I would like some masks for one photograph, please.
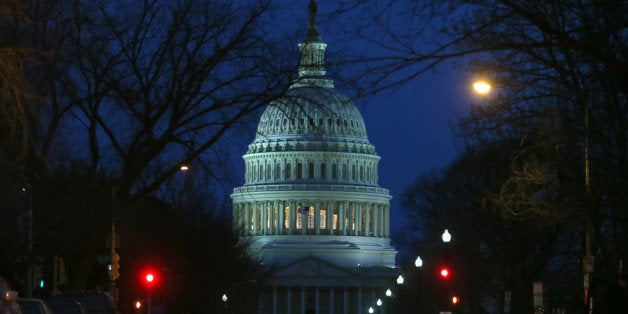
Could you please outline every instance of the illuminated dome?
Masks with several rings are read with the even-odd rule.
[[[356,107],[349,99],[332,88],[327,88],[315,86],[292,87],[285,97],[271,103],[262,115],[258,126],[256,139],[253,144],[285,140],[316,140],[330,142],[356,142],[369,144],[362,116]]]
[[[399,274],[395,264],[396,251],[390,244],[389,231],[390,199],[389,191],[378,184],[378,164],[380,159],[368,138],[363,118],[354,104],[345,96],[335,89],[332,81],[325,76],[324,55],[327,46],[318,34],[315,21],[316,5],[312,0],[309,7],[310,19],[308,32],[303,43],[299,44],[301,54],[299,74],[285,95],[269,104],[260,119],[256,136],[243,157],[245,164],[245,181],[243,186],[235,188],[232,195],[234,224],[251,243],[250,253],[274,270],[265,283],[268,290],[260,295],[260,313],[276,313],[282,308],[288,313],[320,312],[323,308],[333,312],[364,312],[369,302],[363,295],[382,295]]]

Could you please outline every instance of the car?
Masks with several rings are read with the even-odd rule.
[[[46,304],[43,300],[34,298],[20,298],[16,300],[16,301],[19,306],[21,310],[22,314],[52,314],[52,311]]]
[[[70,301],[50,302],[49,300],[48,305],[52,310],[54,314],[85,314],[89,313],[86,307],[79,302],[74,301]]]
[[[11,290],[4,278],[0,277],[0,314],[20,314],[22,313],[20,308],[16,301],[18,298],[18,292]]]
[[[108,293],[100,291],[88,291],[84,292],[69,292],[53,295],[49,298],[48,303],[52,304],[55,303],[60,303],[77,302],[83,305],[87,309],[87,313],[94,314],[115,314],[117,313],[114,301]]]

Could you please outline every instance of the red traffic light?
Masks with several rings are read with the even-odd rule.
[[[439,275],[441,279],[445,280],[450,278],[451,273],[448,267],[441,267],[439,270]]]
[[[145,270],[141,272],[140,277],[141,282],[143,286],[147,289],[150,289],[154,287],[158,283],[159,279],[158,273],[154,270],[152,269],[145,269]]]

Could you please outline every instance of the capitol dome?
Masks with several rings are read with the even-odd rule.
[[[345,96],[334,89],[316,86],[300,86],[289,89],[287,95],[269,104],[262,116],[258,125],[257,134],[254,144],[293,139],[298,140],[316,140],[328,142],[352,142],[370,144],[368,140],[366,130],[362,116],[354,104]]]
[[[243,158],[245,165],[244,185],[233,189],[233,223],[251,243],[250,253],[274,271],[266,280],[267,290],[260,295],[260,313],[305,313],[311,310],[317,313],[323,308],[329,313],[362,313],[376,295],[381,295],[399,273],[395,263],[396,250],[390,245],[389,233],[390,199],[389,191],[378,184],[378,164],[380,159],[368,138],[363,118],[350,99],[335,89],[333,82],[326,75],[324,55],[327,46],[319,36],[315,20],[316,4],[312,0],[309,7],[310,19],[308,32],[303,43],[299,44],[301,56],[298,76],[284,96],[268,104],[260,119],[255,137]]]

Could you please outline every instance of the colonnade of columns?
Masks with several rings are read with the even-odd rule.
[[[300,201],[295,199],[287,201],[262,201],[238,203],[234,203],[233,207],[235,224],[245,230],[252,235],[282,235],[305,234],[328,235],[341,235],[389,237],[389,212],[390,208],[388,204],[367,202],[318,200],[310,201]]]
[[[376,306],[376,302],[377,298],[384,298],[384,293],[383,289],[375,287],[354,287],[302,286],[294,286],[280,287],[274,286],[272,289],[263,293],[258,296],[258,314],[297,313],[303,314],[311,312],[314,313],[344,314],[353,313],[366,313],[369,306]]]

